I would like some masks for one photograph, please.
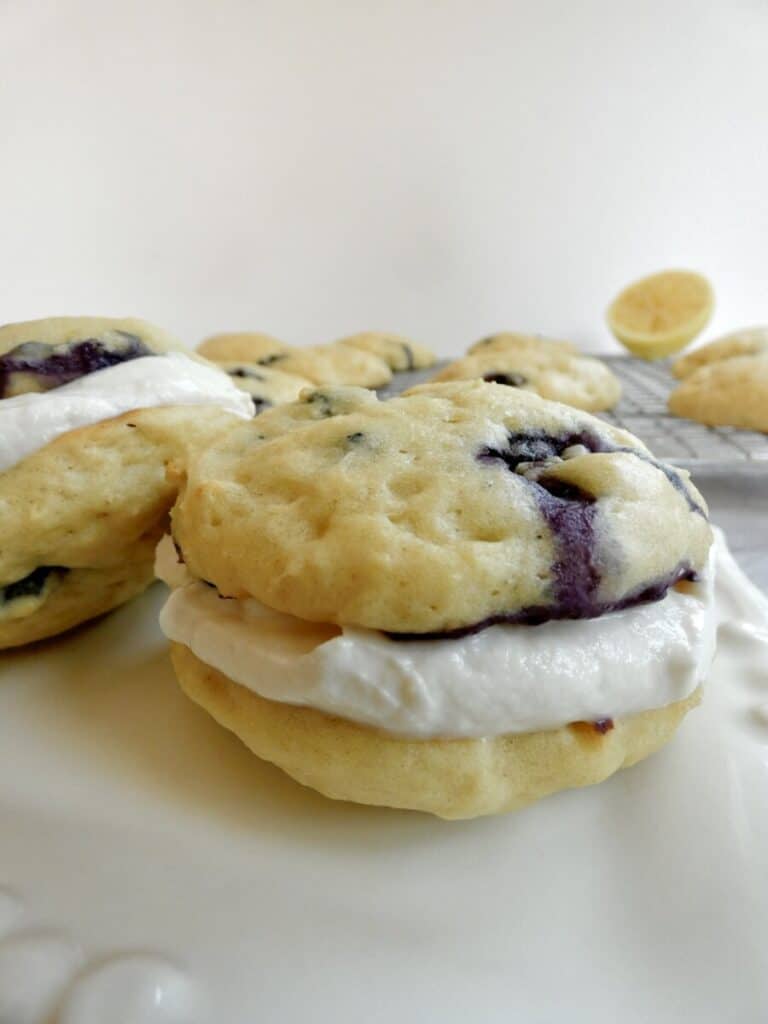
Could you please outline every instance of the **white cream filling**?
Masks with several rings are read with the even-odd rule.
[[[250,396],[238,388],[224,372],[179,352],[142,357],[88,374],[70,383],[46,392],[17,395],[0,401],[0,472],[5,471],[68,431],[113,418],[133,410],[165,406],[213,405],[243,418],[250,418],[254,411]]]
[[[209,585],[190,579],[167,538],[158,550],[157,573],[175,587],[161,614],[160,625],[169,639],[187,646],[197,657],[241,685],[270,700],[314,708],[403,737],[431,738],[487,737],[555,728],[573,722],[613,718],[664,706],[687,697],[704,680],[715,652],[714,551],[701,581],[671,589],[664,599],[588,620],[549,622],[538,626],[498,625],[461,639],[401,642],[373,630],[315,624],[272,611],[254,600],[223,599]]]

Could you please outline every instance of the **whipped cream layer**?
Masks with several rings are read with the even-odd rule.
[[[88,374],[70,383],[49,391],[23,394],[0,401],[0,473],[67,432],[113,418],[133,410],[165,406],[213,405],[245,419],[254,415],[251,397],[236,387],[224,372],[179,352],[142,357]]]
[[[458,639],[399,642],[373,630],[312,623],[270,610],[255,600],[222,599],[213,587],[191,579],[177,560],[169,538],[158,549],[157,571],[174,589],[161,614],[160,625],[169,639],[187,646],[196,656],[237,683],[270,700],[315,708],[404,738],[476,738],[551,729],[576,721],[598,721],[665,706],[688,696],[706,677],[715,651],[714,550],[700,582],[678,584],[664,599],[588,620],[559,620],[535,626],[500,624]]]

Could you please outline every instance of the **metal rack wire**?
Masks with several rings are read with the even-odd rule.
[[[637,435],[649,446],[657,457],[690,467],[743,464],[763,461],[768,467],[768,436],[757,432],[728,427],[708,427],[696,422],[671,415],[667,409],[668,396],[677,383],[670,373],[668,361],[650,362],[626,356],[603,357],[623,384],[622,399],[615,409],[601,414],[602,418]]]
[[[668,396],[677,382],[671,375],[668,361],[650,362],[628,356],[601,356],[621,381],[623,388],[622,398],[616,408],[600,415],[610,423],[628,430],[643,440],[657,457],[688,468],[736,467],[761,464],[768,469],[768,435],[729,427],[708,427],[693,421],[672,416],[667,409]],[[431,378],[436,368],[425,371],[398,374],[382,395],[391,395]]]

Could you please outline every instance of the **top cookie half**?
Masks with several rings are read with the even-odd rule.
[[[215,585],[222,596],[253,597],[272,608],[310,620],[362,626],[400,634],[439,634],[476,629],[490,621],[539,622],[551,618],[588,618],[644,600],[657,599],[679,580],[692,577],[705,563],[712,537],[703,500],[684,473],[657,462],[638,439],[589,415],[518,390],[477,380],[426,385],[387,402],[359,389],[322,389],[235,427],[194,460],[173,516],[173,535],[192,574]]]

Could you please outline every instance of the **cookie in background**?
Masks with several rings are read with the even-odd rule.
[[[768,433],[768,352],[762,355],[739,355],[701,364],[698,368],[688,373],[669,397],[668,408],[674,415],[693,420],[709,426],[728,426]]]
[[[569,355],[575,355],[579,353],[578,347],[575,343],[565,340],[553,339],[540,335],[515,332],[500,332],[482,338],[468,348],[468,353],[473,354],[491,351],[546,351]]]
[[[314,385],[341,385],[377,388],[389,383],[392,378],[392,372],[387,362],[374,352],[358,347],[332,343],[305,347],[290,346],[260,332],[215,335],[200,344],[197,351],[205,357],[218,363],[240,362],[271,367],[285,374],[304,379]]]
[[[675,361],[672,366],[672,371],[675,377],[682,379],[688,376],[700,367],[722,360],[740,356],[768,354],[768,326],[756,326],[738,330],[698,347]]]
[[[371,353],[384,360],[393,372],[406,372],[428,368],[437,361],[436,355],[424,345],[392,333],[377,331],[367,331],[348,336],[337,340],[335,344],[349,346]]]
[[[270,365],[261,365],[257,363],[221,361],[216,364],[227,373],[237,387],[247,392],[253,399],[256,415],[271,407],[296,400],[303,389],[313,386],[311,382],[304,378],[283,372]]]
[[[434,382],[479,378],[485,381],[533,392],[544,398],[591,412],[607,410],[615,406],[621,396],[621,383],[605,363],[594,357],[578,355],[536,343],[476,347],[474,352],[449,364],[433,377]]]
[[[291,347],[267,334],[258,332],[217,333],[201,342],[197,349],[199,354],[214,362],[238,360],[253,363],[268,362],[271,357],[290,351]]]
[[[341,344],[330,344],[296,348],[271,358],[268,364],[284,372],[303,377],[317,385],[355,386],[369,388],[381,387],[392,381],[392,371],[387,362],[372,352]]]
[[[166,478],[166,466],[183,466],[194,449],[254,411],[251,400],[219,368],[188,354],[168,333],[141,320],[69,317],[14,324],[0,328],[0,524],[0,650],[55,635],[113,608],[141,592],[153,579],[153,549],[164,528],[177,487]]]

